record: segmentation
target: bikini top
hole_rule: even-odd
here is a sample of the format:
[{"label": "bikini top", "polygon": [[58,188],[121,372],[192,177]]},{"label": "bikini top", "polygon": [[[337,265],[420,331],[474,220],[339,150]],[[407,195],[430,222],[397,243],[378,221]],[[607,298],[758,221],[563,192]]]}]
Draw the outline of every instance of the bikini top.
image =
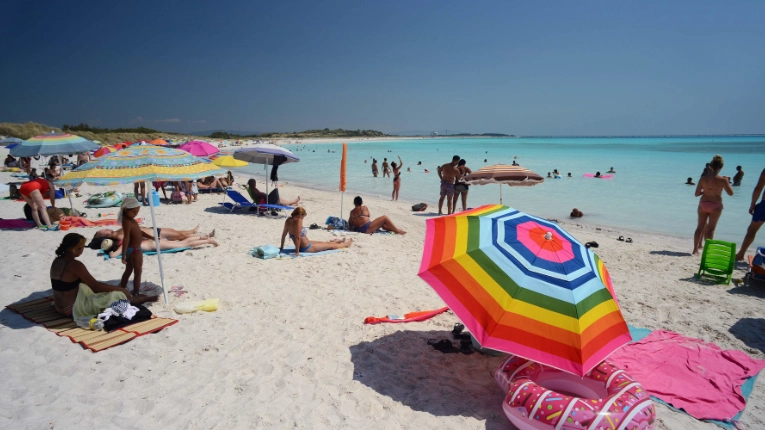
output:
[{"label": "bikini top", "polygon": [[349,217],[348,223],[352,225],[352,221],[360,217],[365,217],[369,218],[369,215],[364,214],[364,206],[362,206],[359,214]]},{"label": "bikini top", "polygon": [[[300,237],[305,237],[307,233],[307,230],[304,226],[301,231]],[[294,240],[295,238],[295,236],[291,234],[289,234],[290,239]]]},{"label": "bikini top", "polygon": [[[60,279],[55,279],[51,278],[51,286],[53,291],[64,292],[70,291],[78,287],[81,281],[79,277],[76,280],[68,282],[64,281]],[[71,261],[64,266],[64,268],[61,273],[61,277],[66,272],[66,268]]]}]

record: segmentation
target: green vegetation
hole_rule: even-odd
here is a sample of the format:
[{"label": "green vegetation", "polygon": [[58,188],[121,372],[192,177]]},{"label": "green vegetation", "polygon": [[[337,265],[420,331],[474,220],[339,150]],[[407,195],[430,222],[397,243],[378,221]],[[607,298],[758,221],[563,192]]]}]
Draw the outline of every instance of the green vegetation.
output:
[{"label": "green vegetation", "polygon": [[361,137],[382,137],[386,135],[382,132],[374,130],[351,130],[337,129],[331,130],[327,128],[321,130],[308,130],[300,132],[276,133],[262,133],[259,137],[266,138],[338,138]]},{"label": "green vegetation", "polygon": [[[141,133],[145,134],[154,133],[162,133],[160,131],[144,127],[130,128],[119,128],[115,129],[92,127],[87,124],[81,123],[78,125],[70,125],[64,124],[62,128],[65,132],[75,133],[82,132],[90,132],[95,134],[114,133]],[[176,133],[163,133],[166,134],[178,134]]]},{"label": "green vegetation", "polygon": [[480,134],[464,133],[460,133],[458,134],[454,134],[443,136],[446,137],[450,137],[454,136],[463,137],[515,137],[514,135],[510,135],[498,133],[484,133]]}]

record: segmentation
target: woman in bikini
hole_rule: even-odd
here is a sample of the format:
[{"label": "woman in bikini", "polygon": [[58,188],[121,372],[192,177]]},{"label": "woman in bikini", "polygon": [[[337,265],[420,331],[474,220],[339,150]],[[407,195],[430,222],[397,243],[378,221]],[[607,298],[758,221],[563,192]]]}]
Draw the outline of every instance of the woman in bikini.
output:
[{"label": "woman in bikini", "polygon": [[[55,188],[45,179],[41,178],[38,178],[22,183],[18,190],[23,199],[32,209],[32,216],[34,221],[40,229],[54,229],[47,212],[47,207],[44,200],[47,197],[50,201],[52,206],[55,207]],[[41,217],[44,224],[40,222]]]},{"label": "woman in bikini", "polygon": [[[216,247],[220,244],[212,237],[203,238],[195,237],[190,237],[186,239],[177,241],[171,241],[163,239],[158,240],[162,251],[181,248],[195,248],[209,244]],[[142,238],[140,249],[145,252],[157,251],[156,243],[152,234],[148,234],[142,230]],[[122,240],[115,240],[109,252],[110,259],[122,255]],[[98,245],[103,239],[94,240]],[[132,250],[132,241],[131,248]]]},{"label": "woman in bikini", "polygon": [[86,240],[84,236],[74,233],[68,233],[56,251],[57,256],[52,263],[50,270],[51,285],[53,292],[55,310],[62,315],[71,316],[73,307],[78,295],[80,283],[84,283],[95,293],[103,293],[118,292],[125,295],[120,298],[130,300],[133,305],[157,300],[159,297],[141,296],[132,296],[126,289],[96,281],[88,271],[84,264],[76,259],[83,253]]},{"label": "woman in bikini", "polygon": [[457,167],[459,174],[455,179],[455,190],[452,207],[456,213],[457,199],[461,197],[462,207],[462,211],[465,211],[467,207],[467,198],[469,190],[469,184],[465,181],[465,176],[472,173],[472,170],[466,166],[466,159],[461,159],[458,164]]},{"label": "woman in bikini", "polygon": [[723,210],[722,195],[723,189],[730,197],[734,194],[733,190],[729,182],[727,177],[718,175],[724,164],[721,155],[715,155],[712,160],[708,165],[709,173],[701,177],[698,182],[695,194],[696,197],[701,197],[697,211],[698,215],[698,224],[694,234],[694,241],[693,254],[698,256],[699,250],[704,247],[703,239],[713,239],[717,223]]},{"label": "woman in bikini", "polygon": [[394,174],[393,183],[392,201],[398,200],[400,185],[401,184],[400,171],[403,166],[403,163],[399,155],[399,163],[392,162],[391,167]]},{"label": "woman in bikini", "polygon": [[[198,226],[190,230],[178,230],[170,228],[157,228],[160,239],[164,239],[170,241],[180,241],[191,238],[195,238],[206,239],[215,236],[215,229],[208,234],[198,234],[199,226]],[[94,243],[99,239],[109,238],[119,242],[124,239],[124,233],[122,229],[115,230],[103,229],[95,233],[92,244]],[[141,227],[141,230],[148,236],[153,237],[153,229],[148,227]],[[100,249],[100,247],[96,247],[95,249]]]},{"label": "woman in bikini", "polygon": [[383,229],[399,234],[407,234],[404,230],[397,228],[389,218],[390,217],[384,215],[372,220],[369,210],[366,206],[362,206],[363,202],[361,196],[356,196],[354,199],[355,208],[351,211],[348,222],[352,230],[361,233],[372,234],[378,230]]},{"label": "woman in bikini", "polygon": [[299,207],[294,210],[289,218],[285,222],[281,238],[280,251],[284,249],[285,238],[288,234],[295,246],[295,256],[299,256],[300,252],[312,253],[335,249],[346,248],[352,245],[352,240],[350,239],[339,242],[325,242],[311,241],[307,236],[307,229],[302,226],[303,221],[307,214],[303,207]]}]

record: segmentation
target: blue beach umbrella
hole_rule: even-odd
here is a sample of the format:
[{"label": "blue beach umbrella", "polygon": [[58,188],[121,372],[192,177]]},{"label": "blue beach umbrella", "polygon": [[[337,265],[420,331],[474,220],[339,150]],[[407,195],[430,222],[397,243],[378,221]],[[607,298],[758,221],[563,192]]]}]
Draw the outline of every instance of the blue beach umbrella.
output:
[{"label": "blue beach umbrella", "polygon": [[9,147],[15,144],[19,144],[23,142],[23,140],[18,138],[12,137],[8,137],[1,140],[0,141],[0,146],[4,146]]},{"label": "blue beach umbrella", "polygon": [[30,138],[11,150],[11,155],[17,157],[27,157],[63,155],[92,151],[101,147],[93,142],[79,136],[63,133],[51,133]]}]

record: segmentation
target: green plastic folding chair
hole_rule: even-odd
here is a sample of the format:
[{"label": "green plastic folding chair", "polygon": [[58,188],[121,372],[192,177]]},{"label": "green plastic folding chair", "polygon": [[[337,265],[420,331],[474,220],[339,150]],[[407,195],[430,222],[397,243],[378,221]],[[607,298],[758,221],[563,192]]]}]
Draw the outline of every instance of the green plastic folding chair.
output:
[{"label": "green plastic folding chair", "polygon": [[696,276],[699,280],[703,276],[713,279],[717,284],[730,284],[735,264],[736,244],[734,243],[716,240],[706,240],[701,259],[699,270]]}]

